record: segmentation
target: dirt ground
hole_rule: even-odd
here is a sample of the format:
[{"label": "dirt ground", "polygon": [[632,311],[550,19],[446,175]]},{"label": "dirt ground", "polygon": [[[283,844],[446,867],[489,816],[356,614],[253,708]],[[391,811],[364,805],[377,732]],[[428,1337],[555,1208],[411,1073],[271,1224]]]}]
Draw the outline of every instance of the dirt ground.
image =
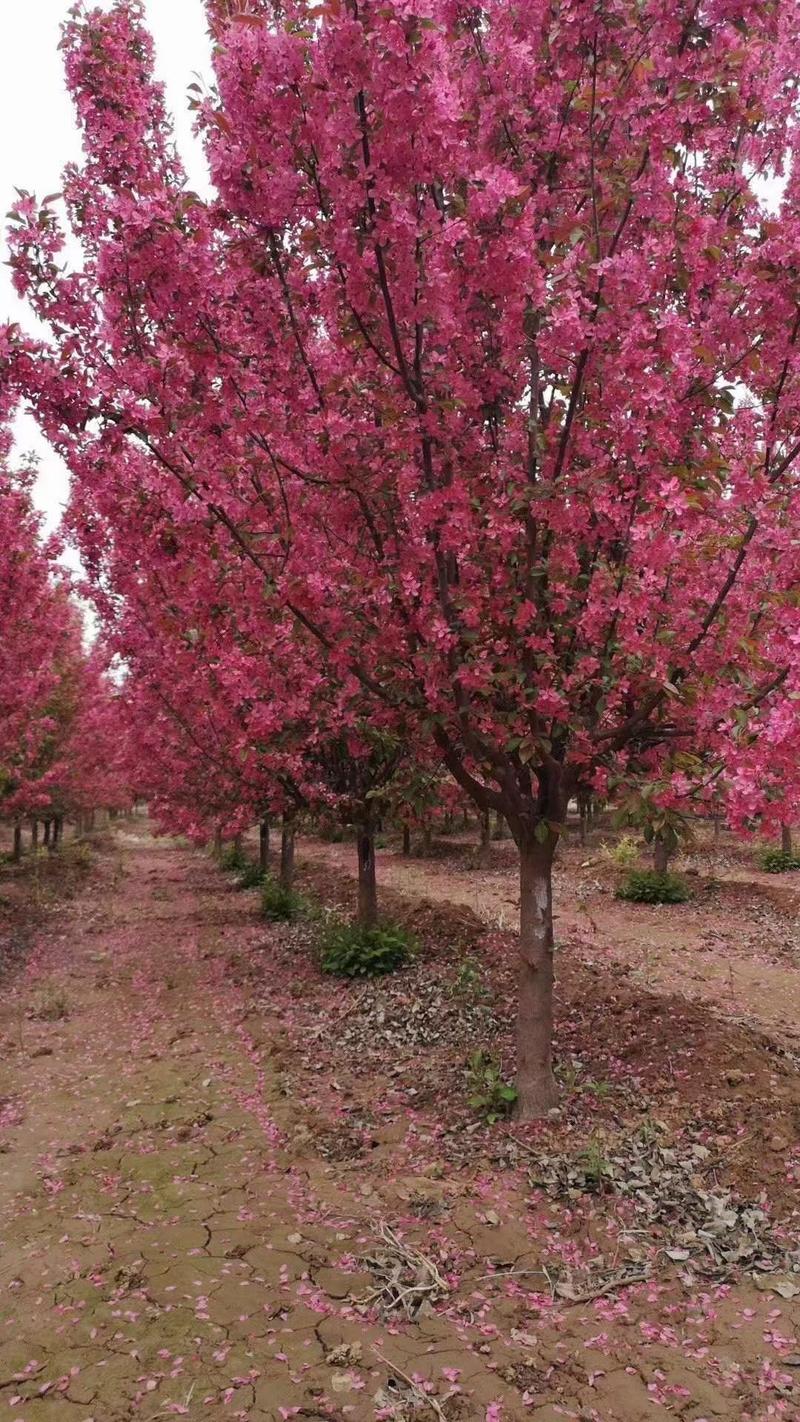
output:
[{"label": "dirt ground", "polygon": [[[572,842],[564,847],[557,858],[554,880],[557,946],[589,961],[620,969],[648,988],[686,996],[710,1004],[726,1018],[756,1025],[797,1049],[800,1042],[800,871],[775,876],[754,868],[758,846],[744,846],[725,835],[716,849],[711,840],[676,867],[685,871],[694,896],[690,906],[655,906],[622,904],[615,897],[616,876],[602,848],[602,835],[586,848]],[[436,857],[404,858],[395,850],[378,851],[380,883],[427,899],[466,905],[485,921],[505,930],[516,925],[519,900],[513,844],[501,841],[491,844],[491,868],[484,869],[475,863],[474,837],[461,836],[438,843]],[[303,843],[303,854],[348,873],[354,872],[352,844]]]},{"label": "dirt ground", "polygon": [[[418,904],[442,882],[447,899],[511,917],[514,888],[504,865],[470,889],[467,868],[381,865],[407,892],[391,909],[409,914],[423,946],[417,963],[390,983],[356,987],[321,978],[313,958],[314,917],[286,928],[259,920],[256,892],[238,892],[205,856],[150,836],[141,824],[119,831],[74,899],[49,907],[7,968],[0,1009],[0,1404],[12,1422],[117,1422],[168,1417],[493,1422],[631,1422],[673,1416],[689,1421],[800,1419],[800,1283],[796,1205],[800,1093],[788,1001],[770,1006],[779,949],[769,950],[754,1020],[775,1030],[774,1040],[730,1021],[740,1007],[721,993],[713,1008],[644,990],[639,975],[661,989],[662,956],[636,926],[643,958],[625,946],[629,911],[593,930],[596,889],[560,923],[565,957],[560,1013],[564,1108],[540,1128],[479,1125],[465,1103],[464,1051],[487,1041],[505,1052],[510,1021],[510,942],[466,910]],[[348,893],[336,847],[306,849],[305,890],[325,906]],[[736,972],[747,926],[743,909],[707,914],[698,904],[690,919],[697,943],[712,927],[731,936]]]}]

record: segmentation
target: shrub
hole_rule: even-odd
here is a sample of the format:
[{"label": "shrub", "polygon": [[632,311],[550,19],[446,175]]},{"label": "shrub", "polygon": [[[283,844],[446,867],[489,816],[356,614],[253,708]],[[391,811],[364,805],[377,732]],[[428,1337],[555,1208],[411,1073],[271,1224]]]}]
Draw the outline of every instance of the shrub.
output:
[{"label": "shrub", "polygon": [[516,1087],[504,1079],[500,1066],[489,1053],[479,1049],[470,1060],[468,1070],[469,1104],[490,1125],[511,1114],[518,1096]]},{"label": "shrub", "polygon": [[320,947],[320,965],[323,972],[348,978],[381,976],[397,970],[408,962],[416,950],[416,945],[401,927],[391,924],[383,924],[370,927],[334,919],[328,922]]},{"label": "shrub", "polygon": [[271,922],[290,922],[298,917],[302,909],[302,903],[299,896],[292,890],[286,887],[277,880],[267,877],[263,882],[261,902],[261,908],[262,916]]},{"label": "shrub", "polygon": [[254,861],[249,861],[244,866],[238,876],[236,882],[236,887],[243,890],[259,886],[264,882],[264,873],[259,864]]},{"label": "shrub", "polygon": [[639,870],[631,873],[617,891],[617,897],[628,902],[651,904],[676,904],[688,902],[689,897],[688,887],[681,877],[670,873],[660,874],[653,870]]},{"label": "shrub", "polygon": [[791,851],[785,851],[777,847],[765,849],[760,857],[761,868],[767,873],[782,873],[800,869],[800,858]]}]

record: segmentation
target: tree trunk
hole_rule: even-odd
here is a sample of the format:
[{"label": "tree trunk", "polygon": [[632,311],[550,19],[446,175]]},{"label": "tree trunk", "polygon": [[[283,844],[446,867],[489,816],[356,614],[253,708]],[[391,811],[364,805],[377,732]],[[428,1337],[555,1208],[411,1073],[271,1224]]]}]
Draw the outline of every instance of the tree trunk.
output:
[{"label": "tree trunk", "polygon": [[43,833],[43,843],[45,847],[50,847],[51,839],[51,823],[50,819],[45,819],[43,823],[44,828]]},{"label": "tree trunk", "polygon": [[14,824],[13,835],[13,845],[12,858],[14,863],[20,863],[22,856],[22,825],[18,822]]},{"label": "tree trunk", "polygon": [[783,853],[789,855],[793,854],[792,829],[789,824],[782,824],[781,829],[781,848]]},{"label": "tree trunk", "polygon": [[222,833],[221,830],[217,829],[214,835],[214,852],[217,857],[221,856],[223,845]]},{"label": "tree trunk", "polygon": [[377,921],[377,894],[375,856],[375,830],[372,820],[367,820],[360,826],[357,837],[358,865],[358,923],[365,927],[373,927]]},{"label": "tree trunk", "polygon": [[266,817],[261,820],[259,827],[259,865],[262,873],[267,874],[269,867],[270,833],[269,821]]},{"label": "tree trunk", "polygon": [[294,879],[295,840],[294,820],[292,816],[284,814],[282,828],[280,866],[280,883],[288,891],[292,890]]},{"label": "tree trunk", "polygon": [[480,829],[480,843],[479,862],[485,866],[490,862],[491,854],[491,828],[490,811],[481,811],[479,819]]},{"label": "tree trunk", "polygon": [[405,857],[409,857],[411,854],[411,833],[409,825],[404,825],[403,829],[402,852]]},{"label": "tree trunk", "polygon": [[433,834],[432,827],[426,823],[423,827],[423,852],[426,856],[431,854],[433,849]]},{"label": "tree trunk", "polygon": [[53,848],[59,848],[63,840],[63,833],[64,821],[63,816],[57,816],[54,822],[53,839]]},{"label": "tree trunk", "polygon": [[35,818],[31,824],[31,848],[35,853],[38,849],[39,839],[39,826],[38,822]]},{"label": "tree trunk", "polygon": [[517,1032],[517,1066],[518,1116],[523,1121],[541,1118],[558,1103],[558,1093],[552,1063],[554,964],[553,956],[552,865],[556,840],[552,835],[543,845],[531,836],[520,843],[520,933],[519,994]]},{"label": "tree trunk", "polygon": [[657,874],[664,875],[668,872],[669,858],[669,850],[666,841],[662,835],[656,834],[654,841],[654,867]]}]

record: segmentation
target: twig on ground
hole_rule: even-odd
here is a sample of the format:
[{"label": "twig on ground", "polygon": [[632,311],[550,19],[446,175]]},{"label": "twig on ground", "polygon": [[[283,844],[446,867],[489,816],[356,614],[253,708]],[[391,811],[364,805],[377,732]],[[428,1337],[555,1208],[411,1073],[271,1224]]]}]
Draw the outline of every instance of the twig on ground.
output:
[{"label": "twig on ground", "polygon": [[376,1358],[406,1383],[415,1399],[426,1404],[441,1422],[447,1422],[445,1415],[437,1399],[424,1391],[413,1380],[410,1376],[374,1348],[372,1349]]}]

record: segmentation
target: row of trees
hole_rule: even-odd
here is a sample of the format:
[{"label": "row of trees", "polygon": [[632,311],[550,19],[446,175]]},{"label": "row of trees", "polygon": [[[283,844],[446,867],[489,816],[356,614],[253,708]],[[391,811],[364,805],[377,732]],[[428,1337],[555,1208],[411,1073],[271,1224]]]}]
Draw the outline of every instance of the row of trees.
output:
[{"label": "row of trees", "polygon": [[0,819],[12,825],[15,858],[22,854],[22,821],[30,821],[33,844],[39,843],[39,821],[44,823],[44,841],[57,844],[65,816],[81,818],[99,806],[120,807],[125,801],[120,760],[120,723],[115,696],[95,653],[84,652],[81,615],[71,597],[66,576],[57,561],[60,550],[57,540],[44,540],[32,499],[33,470],[14,471],[10,461],[10,436],[0,437]]},{"label": "row of trees", "polygon": [[[370,805],[392,785],[447,774],[480,811],[503,814],[519,847],[521,888],[518,1059],[520,1112],[533,1117],[554,1103],[552,862],[572,796],[637,794],[664,808],[724,801],[734,823],[795,818],[800,639],[797,460],[800,449],[800,227],[797,104],[800,22],[797,0],[594,0],[590,3],[441,0],[208,0],[215,85],[192,91],[215,189],[208,200],[189,190],[174,143],[139,2],[118,0],[108,12],[79,8],[65,28],[66,71],[84,137],[85,161],[66,172],[62,202],[21,198],[9,237],[16,285],[50,335],[38,342],[9,327],[0,346],[5,378],[26,397],[74,476],[72,523],[109,637],[129,668],[128,703],[150,790],[166,820],[200,829],[350,798],[362,816],[363,884],[369,880]],[[82,260],[64,269],[64,223]]]}]

